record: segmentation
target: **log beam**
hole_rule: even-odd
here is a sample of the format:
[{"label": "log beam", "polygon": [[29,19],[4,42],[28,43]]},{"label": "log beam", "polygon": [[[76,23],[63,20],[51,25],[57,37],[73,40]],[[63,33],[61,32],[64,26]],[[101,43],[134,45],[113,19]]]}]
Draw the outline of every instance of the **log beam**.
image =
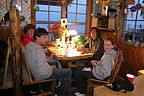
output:
[{"label": "log beam", "polygon": [[15,92],[14,96],[23,96],[22,92],[21,81],[22,74],[21,73],[20,55],[20,47],[19,45],[21,41],[20,36],[20,24],[19,15],[19,11],[15,8],[10,8],[9,13],[9,24],[11,36],[11,59],[12,69],[13,83],[15,91],[14,94]]}]

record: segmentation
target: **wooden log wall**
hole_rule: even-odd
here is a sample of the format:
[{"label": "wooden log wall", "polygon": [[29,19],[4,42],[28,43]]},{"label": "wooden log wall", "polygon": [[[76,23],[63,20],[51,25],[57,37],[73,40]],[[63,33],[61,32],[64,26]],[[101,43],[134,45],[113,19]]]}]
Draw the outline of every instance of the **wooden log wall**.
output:
[{"label": "wooden log wall", "polygon": [[9,27],[0,27],[0,40],[2,40],[7,41],[9,36],[10,36],[10,34]]},{"label": "wooden log wall", "polygon": [[[9,36],[10,36],[10,32],[9,27],[0,27],[0,40],[2,40],[7,41]],[[24,33],[23,32],[23,27],[21,27],[20,29],[21,37]]]},{"label": "wooden log wall", "polygon": [[101,36],[103,39],[104,40],[108,37],[110,37],[114,39],[114,40],[118,40],[116,38],[116,31],[111,31],[100,29]]},{"label": "wooden log wall", "polygon": [[144,69],[144,48],[138,47],[133,46],[120,43],[119,44],[118,46],[122,49],[123,53],[124,59],[125,60],[121,67],[121,68],[120,72],[121,76],[125,76],[126,73],[130,73],[135,75],[136,77],[138,75],[138,71],[142,69]]}]

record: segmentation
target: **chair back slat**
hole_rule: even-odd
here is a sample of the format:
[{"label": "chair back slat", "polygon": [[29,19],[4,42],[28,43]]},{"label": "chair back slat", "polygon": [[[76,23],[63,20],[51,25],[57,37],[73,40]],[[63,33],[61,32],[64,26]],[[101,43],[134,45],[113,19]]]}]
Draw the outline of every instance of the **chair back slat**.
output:
[{"label": "chair back slat", "polygon": [[112,83],[115,79],[119,71],[121,65],[123,61],[123,57],[120,49],[118,49],[116,58],[114,66],[112,70],[111,75],[108,80],[108,82]]},{"label": "chair back slat", "polygon": [[29,65],[27,60],[25,48],[22,44],[20,44],[22,51],[22,58],[24,66],[26,69],[28,75],[31,82],[32,84],[33,82],[32,75],[30,71]]}]

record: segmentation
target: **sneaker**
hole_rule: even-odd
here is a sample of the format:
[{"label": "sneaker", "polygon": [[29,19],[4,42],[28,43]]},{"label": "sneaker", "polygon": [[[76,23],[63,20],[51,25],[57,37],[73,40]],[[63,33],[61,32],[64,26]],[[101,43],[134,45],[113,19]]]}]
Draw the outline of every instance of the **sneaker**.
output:
[{"label": "sneaker", "polygon": [[58,85],[56,85],[56,88],[60,87],[61,83],[59,80]]},{"label": "sneaker", "polygon": [[85,96],[85,94],[82,94],[78,92],[75,92],[75,95],[78,96]]},{"label": "sneaker", "polygon": [[89,67],[84,67],[82,71],[91,71],[91,68]]}]

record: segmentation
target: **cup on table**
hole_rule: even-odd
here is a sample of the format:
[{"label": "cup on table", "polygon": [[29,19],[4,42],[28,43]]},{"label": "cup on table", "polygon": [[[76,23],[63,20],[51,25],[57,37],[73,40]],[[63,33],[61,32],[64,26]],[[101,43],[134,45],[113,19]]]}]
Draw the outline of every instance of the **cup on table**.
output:
[{"label": "cup on table", "polygon": [[135,76],[131,74],[128,74],[126,75],[130,82],[133,83],[133,80]]},{"label": "cup on table", "polygon": [[77,51],[81,51],[80,47],[79,45],[76,49]]}]

